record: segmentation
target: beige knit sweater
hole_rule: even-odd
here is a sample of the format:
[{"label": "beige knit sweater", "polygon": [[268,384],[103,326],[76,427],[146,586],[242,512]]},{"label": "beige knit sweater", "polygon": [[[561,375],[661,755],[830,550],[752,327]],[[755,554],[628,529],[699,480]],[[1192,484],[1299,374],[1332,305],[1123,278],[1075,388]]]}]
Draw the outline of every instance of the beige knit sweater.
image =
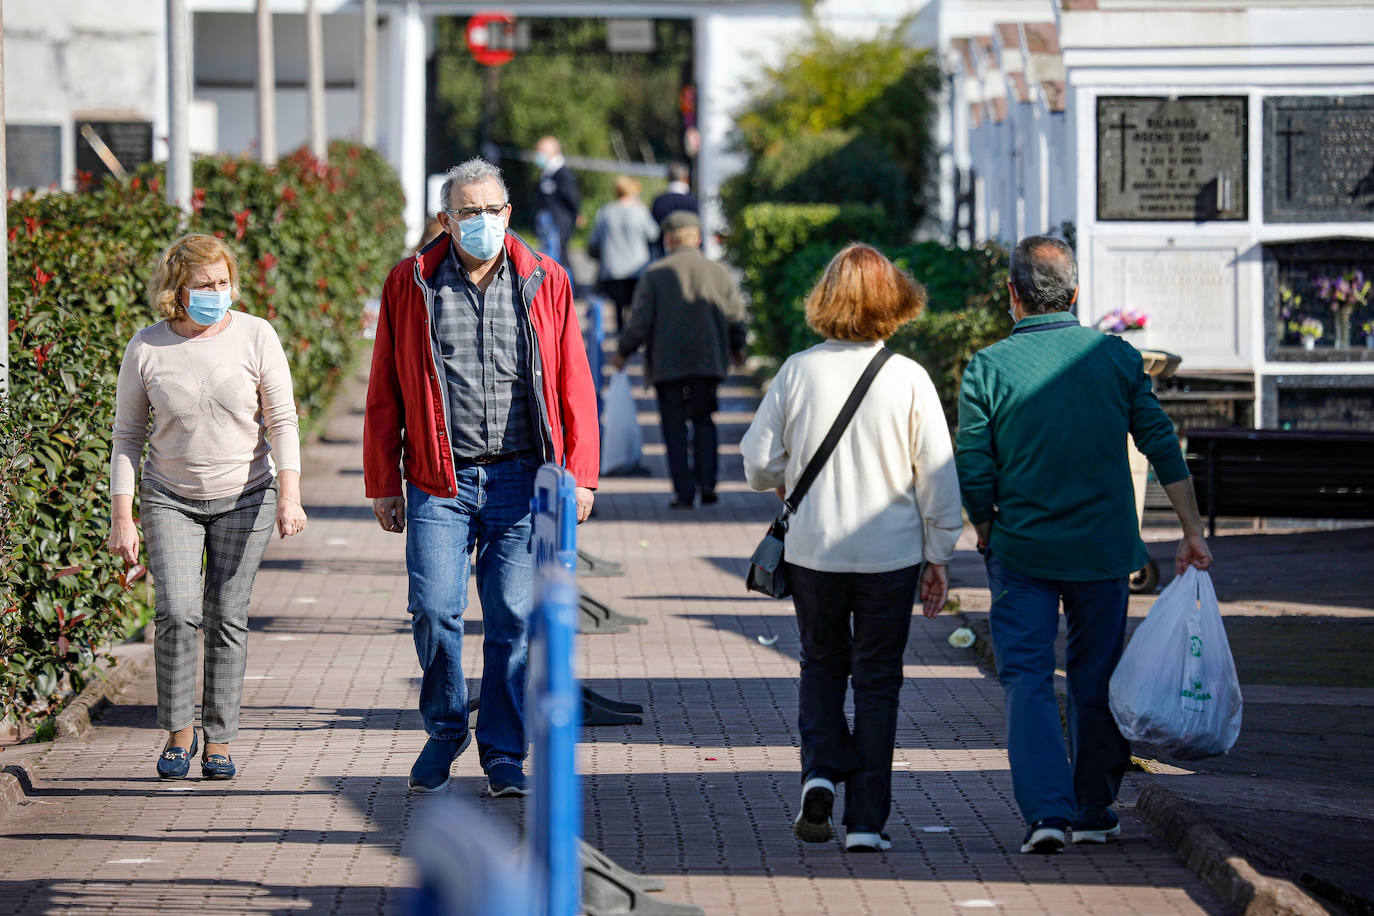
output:
[{"label": "beige knit sweater", "polygon": [[135,493],[135,471],[147,443],[148,453],[141,472],[187,499],[208,500],[236,494],[271,477],[270,452],[278,470],[300,470],[299,432],[290,373],[280,339],[267,320],[232,310],[228,326],[214,337],[182,338],[164,321],[138,331],[126,349],[119,375],[110,474],[111,496]]}]

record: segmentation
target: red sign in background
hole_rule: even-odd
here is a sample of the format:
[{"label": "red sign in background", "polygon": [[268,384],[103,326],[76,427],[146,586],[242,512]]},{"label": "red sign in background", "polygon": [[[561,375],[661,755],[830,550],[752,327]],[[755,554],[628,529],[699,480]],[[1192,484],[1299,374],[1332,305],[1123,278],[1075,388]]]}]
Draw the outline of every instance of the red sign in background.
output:
[{"label": "red sign in background", "polygon": [[515,55],[515,18],[513,14],[504,12],[479,12],[469,19],[465,33],[467,45],[475,60],[482,65],[496,67],[509,62]]}]

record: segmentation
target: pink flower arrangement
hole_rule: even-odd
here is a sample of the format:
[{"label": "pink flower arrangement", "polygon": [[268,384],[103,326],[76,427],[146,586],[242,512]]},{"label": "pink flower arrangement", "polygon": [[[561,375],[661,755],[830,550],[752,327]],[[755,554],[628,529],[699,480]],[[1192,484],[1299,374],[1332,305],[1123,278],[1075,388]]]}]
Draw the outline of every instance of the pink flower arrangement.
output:
[{"label": "pink flower arrangement", "polygon": [[1116,333],[1147,328],[1149,321],[1149,317],[1146,313],[1132,309],[1116,309],[1102,316],[1095,324],[1095,328],[1102,331]]}]

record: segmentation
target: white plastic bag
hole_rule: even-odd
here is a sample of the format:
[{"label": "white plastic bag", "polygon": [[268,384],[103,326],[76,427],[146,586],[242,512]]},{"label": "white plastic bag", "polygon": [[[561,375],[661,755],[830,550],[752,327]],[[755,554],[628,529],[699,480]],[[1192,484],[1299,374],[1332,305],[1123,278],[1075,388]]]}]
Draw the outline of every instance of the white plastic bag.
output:
[{"label": "white plastic bag", "polygon": [[639,467],[642,453],[642,436],[638,421],[635,403],[627,373],[623,369],[613,374],[603,398],[601,419],[602,423],[601,448],[601,474],[607,474],[632,472]]},{"label": "white plastic bag", "polygon": [[1242,718],[1242,699],[1236,671],[1209,574],[1190,567],[1164,589],[1130,641],[1111,678],[1109,689],[1110,709],[1123,735],[1129,740],[1149,743],[1178,758],[1194,758],[1226,753],[1238,739]]}]

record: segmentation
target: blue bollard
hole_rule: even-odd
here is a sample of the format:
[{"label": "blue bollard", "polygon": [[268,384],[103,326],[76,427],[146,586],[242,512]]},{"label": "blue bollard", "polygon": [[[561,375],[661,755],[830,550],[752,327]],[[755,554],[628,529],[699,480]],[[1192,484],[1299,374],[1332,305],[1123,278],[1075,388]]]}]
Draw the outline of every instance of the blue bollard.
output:
[{"label": "blue bollard", "polygon": [[581,822],[581,801],[576,770],[576,744],[580,725],[581,693],[572,665],[578,612],[578,595],[574,579],[576,556],[576,503],[574,478],[566,470],[547,463],[537,472],[532,509],[534,518],[535,608],[529,651],[528,719],[535,751],[532,792],[528,812],[531,882],[538,890],[540,916],[573,916],[581,910],[579,839]]}]

